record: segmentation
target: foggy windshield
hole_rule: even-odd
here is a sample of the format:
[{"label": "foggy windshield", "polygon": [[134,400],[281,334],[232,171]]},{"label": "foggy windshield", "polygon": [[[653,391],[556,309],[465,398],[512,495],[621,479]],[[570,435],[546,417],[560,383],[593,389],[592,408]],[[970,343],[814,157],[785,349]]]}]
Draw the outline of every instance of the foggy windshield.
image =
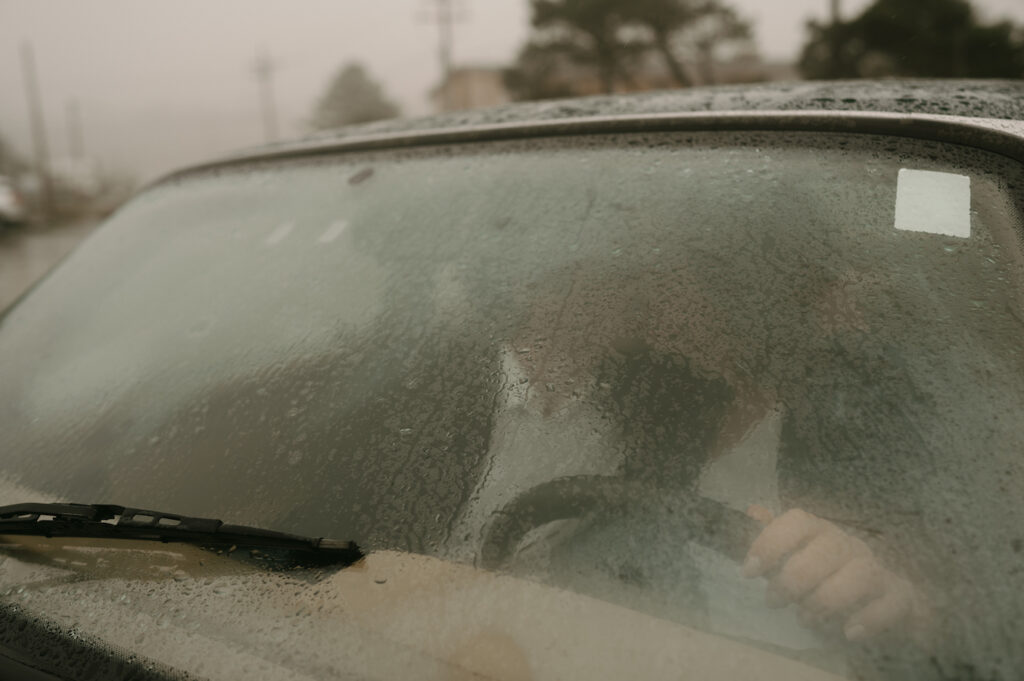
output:
[{"label": "foggy windshield", "polygon": [[[521,495],[549,481],[578,476],[612,478],[659,497],[706,498],[740,511],[755,503],[775,514],[798,508],[858,535],[959,612],[958,650],[974,664],[1007,665],[1020,632],[1020,570],[1024,379],[1019,169],[995,155],[927,143],[849,136],[666,134],[505,143],[258,164],[186,176],[150,190],[124,208],[36,291],[0,321],[0,448],[6,477],[57,498],[155,508],[303,534],[357,540],[365,549],[397,549],[473,563],[479,561],[491,521]],[[505,568],[849,672],[857,660],[829,661],[830,642],[776,615],[752,614],[751,594],[716,576],[740,568],[686,539],[688,529],[625,504],[532,530]]]}]

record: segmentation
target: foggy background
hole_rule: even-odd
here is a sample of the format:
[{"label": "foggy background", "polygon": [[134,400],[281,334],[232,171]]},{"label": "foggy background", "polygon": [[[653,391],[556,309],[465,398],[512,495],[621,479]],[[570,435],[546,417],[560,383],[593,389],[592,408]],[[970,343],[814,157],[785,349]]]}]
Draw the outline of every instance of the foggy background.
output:
[{"label": "foggy background", "polygon": [[968,77],[1024,78],[1024,0],[0,0],[0,310],[40,277],[140,186],[176,169],[241,149],[351,123],[500,105],[512,101],[699,86],[825,78]]},{"label": "foggy background", "polygon": [[[346,62],[359,61],[407,117],[434,112],[429,92],[440,83],[438,2],[431,0],[0,0],[0,137],[24,159],[33,157],[19,48],[28,41],[34,51],[50,155],[57,158],[72,155],[68,116],[79,118],[82,152],[107,172],[142,183],[175,168],[232,150],[264,142],[256,67],[261,51],[270,63],[278,137],[291,138],[307,132],[315,104],[336,71]],[[529,0],[463,0],[455,2],[452,64],[499,67],[511,65],[531,32]],[[769,62],[795,62],[807,37],[807,20],[828,21],[830,0],[726,0],[751,25],[753,41],[760,57]],[[984,21],[1008,18],[1024,25],[1024,0],[974,0],[974,6]],[[871,3],[867,0],[841,0],[842,18],[855,16]]]}]

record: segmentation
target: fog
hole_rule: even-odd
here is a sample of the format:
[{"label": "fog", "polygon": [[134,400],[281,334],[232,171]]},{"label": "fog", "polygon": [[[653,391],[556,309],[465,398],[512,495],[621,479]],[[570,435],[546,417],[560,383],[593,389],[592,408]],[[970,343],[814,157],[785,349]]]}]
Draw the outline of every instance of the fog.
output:
[{"label": "fog", "polygon": [[[428,93],[439,82],[438,33],[430,0],[23,0],[0,0],[0,135],[28,159],[30,152],[27,108],[18,49],[27,40],[34,48],[52,156],[68,154],[67,106],[72,99],[80,105],[86,154],[98,159],[108,171],[130,173],[142,182],[179,166],[264,141],[255,68],[257,50],[264,49],[274,62],[273,80],[281,137],[293,137],[305,133],[311,110],[332,74],[346,61],[360,60],[408,116],[431,112]],[[454,60],[456,65],[503,65],[511,61],[526,38],[529,20],[528,0],[460,0],[462,18],[455,31]],[[829,0],[733,0],[731,4],[753,21],[757,45],[764,58],[793,61],[803,42],[805,21],[826,15]],[[1008,17],[1024,22],[1024,3],[1019,0],[975,0],[986,18]],[[843,14],[859,12],[868,0],[843,0]]]}]

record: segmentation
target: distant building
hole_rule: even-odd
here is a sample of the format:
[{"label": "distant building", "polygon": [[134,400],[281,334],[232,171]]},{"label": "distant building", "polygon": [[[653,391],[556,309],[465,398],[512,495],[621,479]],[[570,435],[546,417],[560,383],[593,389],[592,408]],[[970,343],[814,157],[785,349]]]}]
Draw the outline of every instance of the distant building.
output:
[{"label": "distant building", "polygon": [[455,111],[493,107],[508,103],[511,99],[504,83],[504,69],[500,67],[475,66],[454,68],[446,80],[430,93],[434,109],[438,112]]}]

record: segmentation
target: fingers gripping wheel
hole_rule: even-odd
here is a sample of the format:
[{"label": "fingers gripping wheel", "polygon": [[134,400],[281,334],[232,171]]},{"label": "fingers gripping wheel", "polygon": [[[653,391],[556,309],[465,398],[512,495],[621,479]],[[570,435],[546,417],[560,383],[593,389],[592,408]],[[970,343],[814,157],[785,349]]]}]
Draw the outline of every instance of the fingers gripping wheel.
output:
[{"label": "fingers gripping wheel", "polygon": [[721,503],[679,490],[669,490],[610,476],[575,476],[556,479],[531,488],[514,499],[496,512],[485,529],[481,549],[481,566],[490,569],[498,569],[507,565],[522,540],[529,531],[555,521],[579,517],[596,512],[647,510],[671,514],[674,520],[684,519],[689,539],[716,550],[739,562],[743,560],[750,545],[762,530],[761,525],[748,516]]}]

